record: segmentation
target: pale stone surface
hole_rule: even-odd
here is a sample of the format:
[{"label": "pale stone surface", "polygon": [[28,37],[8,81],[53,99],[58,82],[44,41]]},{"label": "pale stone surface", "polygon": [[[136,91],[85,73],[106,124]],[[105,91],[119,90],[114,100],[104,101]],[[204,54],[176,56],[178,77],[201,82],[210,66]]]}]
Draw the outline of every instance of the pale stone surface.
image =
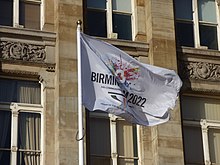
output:
[{"label": "pale stone surface", "polygon": [[[147,25],[146,29],[150,49],[149,54],[149,58],[150,64],[176,70],[177,69],[176,56],[175,34],[174,29],[173,1],[157,0],[147,0],[146,6],[147,16]],[[172,117],[171,121],[168,122],[152,129],[152,132],[154,129],[154,136],[150,134],[152,141],[152,153],[147,157],[152,157],[153,164],[158,165],[169,165],[173,164],[183,165],[184,163],[182,141],[182,137],[180,113],[179,105],[178,104],[173,113],[171,113]],[[169,144],[170,140],[175,137],[174,145]],[[147,150],[148,145],[145,149]]]},{"label": "pale stone surface", "polygon": [[[45,63],[49,63],[52,68],[48,70],[47,64],[40,64],[26,63],[17,61],[9,62],[1,61],[1,70],[6,74],[19,75],[23,78],[32,79],[40,79],[43,85],[43,102],[44,110],[43,114],[44,126],[44,140],[43,157],[45,165],[61,165],[78,164],[78,143],[75,139],[78,129],[77,116],[77,65],[76,42],[76,23],[80,18],[82,21],[83,15],[82,0],[45,0],[45,14],[43,31],[36,31],[28,29],[24,29],[8,27],[0,27],[1,36],[0,41],[5,41],[22,42],[26,43],[46,46],[45,50],[47,55]],[[102,39],[118,47],[142,62],[177,70],[177,54],[175,36],[173,5],[173,0],[136,0],[135,15],[135,42],[110,39]],[[140,127],[139,134],[139,158],[140,165],[184,165],[180,109],[180,104],[178,99],[177,105],[171,113],[171,118],[169,122],[155,127]],[[201,49],[185,48],[180,48],[180,55],[181,61],[206,62],[219,65],[219,52]],[[213,96],[219,92],[218,83],[201,80],[190,80],[189,85],[194,91],[212,92]]]},{"label": "pale stone surface", "polygon": [[57,67],[57,82],[56,91],[58,99],[57,98],[58,103],[56,109],[58,115],[56,119],[58,120],[56,139],[57,140],[56,147],[56,156],[58,157],[55,164],[60,165],[74,164],[78,164],[78,143],[75,139],[78,127],[77,120],[77,97],[77,81],[76,77],[77,73],[76,58],[76,23],[78,19],[82,18],[82,1],[70,1],[66,0],[57,2],[58,16],[56,20],[55,19],[57,29],[58,37],[56,57]]}]

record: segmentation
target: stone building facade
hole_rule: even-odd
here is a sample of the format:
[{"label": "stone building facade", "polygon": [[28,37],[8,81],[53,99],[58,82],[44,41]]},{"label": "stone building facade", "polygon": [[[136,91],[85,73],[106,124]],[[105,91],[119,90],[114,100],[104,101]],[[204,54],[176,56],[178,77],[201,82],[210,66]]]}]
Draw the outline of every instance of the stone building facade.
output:
[{"label": "stone building facade", "polygon": [[219,0],[213,0],[125,0],[107,0],[103,1],[79,0],[0,0],[0,120],[2,124],[0,128],[0,164],[22,164],[51,165],[63,165],[78,164],[77,117],[77,79],[76,22],[82,19],[84,32],[110,43],[142,62],[174,70],[178,72],[183,82],[183,86],[180,93],[180,97],[175,108],[171,113],[171,118],[169,122],[158,126],[148,127],[132,125],[115,116],[99,113],[90,113],[84,110],[85,134],[85,160],[88,165],[180,165],[201,165],[220,164],[219,150],[220,146],[220,69]]}]

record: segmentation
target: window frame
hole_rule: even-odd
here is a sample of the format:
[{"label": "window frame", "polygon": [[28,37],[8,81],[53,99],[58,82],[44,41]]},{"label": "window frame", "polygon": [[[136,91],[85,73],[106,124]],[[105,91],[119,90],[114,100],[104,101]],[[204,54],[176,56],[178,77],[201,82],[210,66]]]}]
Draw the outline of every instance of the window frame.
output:
[{"label": "window frame", "polygon": [[[219,14],[220,10],[219,2],[216,0],[215,0],[216,14],[216,21],[218,22],[214,23],[204,21],[200,21],[199,18],[198,0],[191,0],[192,4],[192,19],[194,36],[194,46],[195,48],[204,49],[208,49],[208,46],[202,45],[201,46],[200,39],[200,31],[199,26],[201,25],[205,25],[211,27],[216,27],[217,35],[217,45],[218,49],[216,50],[220,50],[220,18]],[[180,22],[178,23],[190,22],[190,20],[184,19],[180,19],[176,17],[176,19],[175,17],[177,23]],[[181,45],[179,46],[183,46],[185,45]],[[214,50],[216,49],[212,49],[210,50]],[[174,2],[177,3],[179,2]]]},{"label": "window frame", "polygon": [[[12,9],[13,7],[12,12],[13,10],[12,17],[13,17],[12,20],[12,27],[19,28],[26,28],[22,26],[24,25],[20,25],[19,22],[19,2],[21,1],[30,3],[35,4],[39,4],[40,6],[40,21],[39,19],[40,25],[40,29],[33,29],[36,30],[42,30],[44,23],[44,0],[13,0],[12,4],[13,3]],[[5,25],[0,25],[0,26],[4,26]]]},{"label": "window frame", "polygon": [[[131,19],[131,41],[134,41],[135,37],[135,4],[134,0],[131,0],[131,12],[121,11],[113,10],[113,0],[106,0],[106,9],[91,8],[87,7],[87,0],[84,0],[84,20],[88,19],[86,17],[87,10],[96,10],[105,11],[106,13],[106,31],[107,35],[106,38],[114,39],[118,39],[118,34],[114,32],[113,31],[113,15],[114,13],[123,15],[130,15]],[[86,23],[87,25],[87,21],[85,21],[85,26],[87,26]],[[85,27],[87,28],[89,27]],[[99,37],[98,35],[97,37]]]},{"label": "window frame", "polygon": [[18,149],[18,121],[19,113],[34,113],[39,114],[41,119],[40,125],[40,135],[41,133],[40,140],[40,151],[36,150],[35,151],[40,153],[40,164],[43,165],[43,161],[44,157],[43,152],[44,154],[44,139],[43,141],[44,133],[44,129],[43,122],[44,124],[43,117],[43,109],[44,109],[42,105],[43,98],[43,84],[40,82],[39,82],[41,90],[41,99],[40,104],[30,104],[26,103],[10,102],[0,102],[0,111],[6,111],[11,112],[11,140],[10,149],[2,149],[1,147],[1,150],[10,151],[10,165],[14,165],[17,164],[17,154],[19,151],[22,152],[26,150],[24,149]]},{"label": "window frame", "polygon": [[[128,159],[137,160],[137,164],[140,164],[140,155],[131,157],[128,157],[123,155],[119,155],[117,147],[117,121],[126,121],[120,117],[116,116],[112,114],[102,113],[96,112],[92,112],[86,111],[86,121],[89,121],[89,118],[97,119],[105,119],[109,120],[110,132],[110,155],[102,155],[105,157],[110,159],[110,165],[118,165],[119,158],[120,159]],[[91,154],[89,150],[90,142],[90,135],[88,132],[90,131],[89,128],[89,122],[87,122],[87,139],[86,145],[87,151],[87,161],[89,161],[90,157]],[[137,125],[135,125],[136,128],[135,131],[136,137],[135,141],[136,141],[137,153],[138,155],[140,147],[139,144],[139,138],[138,134],[140,127]],[[134,125],[132,126],[133,127],[135,126]],[[97,155],[92,155],[95,156]],[[133,130],[134,132],[134,129]],[[133,140],[134,142],[134,139]]]},{"label": "window frame", "polygon": [[184,120],[183,121],[183,126],[196,127],[200,127],[201,131],[202,135],[201,133],[202,139],[203,149],[203,153],[205,165],[207,165],[212,164],[210,156],[209,145],[209,135],[208,133],[209,129],[216,129],[220,130],[220,121],[216,121],[212,120],[201,119],[200,121]]},{"label": "window frame", "polygon": [[[184,94],[181,98],[181,102],[182,124],[183,138],[185,139],[184,135],[185,137],[184,127],[196,128],[200,129],[200,134],[202,146],[200,147],[204,150],[202,152],[204,165],[218,164],[219,163],[211,162],[211,155],[213,150],[210,150],[210,146],[214,143],[210,140],[209,135],[209,130],[220,130],[220,123],[219,118],[208,118],[211,116],[204,116],[202,115],[206,115],[206,111],[215,110],[215,106],[214,108],[210,108],[210,107],[206,109],[204,104],[202,103],[208,103],[212,105],[215,105],[216,102],[219,108],[220,107],[219,100],[219,98],[198,95]],[[186,161],[186,152],[185,147],[187,143],[188,142],[184,142],[184,147],[185,161]],[[198,162],[185,162],[185,163],[191,165],[191,164],[195,164]],[[213,116],[218,116],[219,115],[213,112]],[[194,116],[195,114],[199,114],[198,116]],[[193,102],[189,101],[186,100],[193,100]],[[185,106],[187,105],[191,105],[189,107]],[[218,107],[216,111],[220,110]],[[195,112],[190,112],[193,110]],[[198,141],[197,137],[196,140]],[[190,145],[187,146],[191,147]],[[203,107],[205,108],[200,108]],[[185,111],[186,113],[183,112]]]}]

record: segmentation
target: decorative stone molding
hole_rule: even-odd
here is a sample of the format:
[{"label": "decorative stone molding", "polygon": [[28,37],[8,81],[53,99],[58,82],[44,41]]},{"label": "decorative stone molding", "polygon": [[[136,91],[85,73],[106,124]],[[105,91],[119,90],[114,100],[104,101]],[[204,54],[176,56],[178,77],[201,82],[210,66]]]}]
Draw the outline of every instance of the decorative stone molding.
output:
[{"label": "decorative stone molding", "polygon": [[201,119],[200,124],[202,128],[202,131],[203,129],[206,133],[208,130],[208,125],[206,120],[205,119]]},{"label": "decorative stone molding", "polygon": [[18,107],[17,103],[11,103],[10,108],[12,111],[13,117],[18,117],[19,112],[18,111]]},{"label": "decorative stone molding", "polygon": [[12,146],[11,149],[12,152],[17,152],[18,148],[17,146]]},{"label": "decorative stone molding", "polygon": [[52,65],[47,65],[47,67],[46,71],[51,72],[55,72],[55,64],[50,64]]},{"label": "decorative stone molding", "polygon": [[17,42],[6,41],[2,41],[0,44],[0,58],[6,59],[9,60],[18,60],[27,61],[40,62],[44,62],[46,55],[45,46],[36,45],[23,43]]},{"label": "decorative stone molding", "polygon": [[220,91],[217,89],[212,89],[214,90],[209,89],[195,88],[191,88],[191,91],[196,92],[208,93],[212,94],[210,93],[215,94],[220,93]]},{"label": "decorative stone molding", "polygon": [[220,65],[215,64],[211,63],[201,62],[186,62],[186,61],[181,63],[181,69],[182,75],[186,78],[202,80],[209,80],[216,81],[220,81]]},{"label": "decorative stone molding", "polygon": [[23,76],[21,75],[27,76],[27,75],[31,77],[37,77],[38,75],[38,73],[36,72],[23,71],[13,70],[4,69],[0,71],[1,74],[5,74],[10,75],[10,74],[17,75]]}]

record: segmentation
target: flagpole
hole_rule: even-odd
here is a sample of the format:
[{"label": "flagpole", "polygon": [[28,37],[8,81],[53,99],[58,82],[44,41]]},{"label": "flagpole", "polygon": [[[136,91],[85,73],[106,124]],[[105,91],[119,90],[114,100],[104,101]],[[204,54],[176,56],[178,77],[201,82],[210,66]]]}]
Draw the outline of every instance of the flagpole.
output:
[{"label": "flagpole", "polygon": [[78,76],[78,133],[79,141],[78,139],[79,145],[79,165],[84,165],[84,150],[83,143],[84,145],[83,134],[83,120],[82,103],[82,88],[81,83],[82,85],[81,72],[81,47],[80,38],[81,26],[82,22],[83,21],[79,20],[77,22],[77,56]]}]

